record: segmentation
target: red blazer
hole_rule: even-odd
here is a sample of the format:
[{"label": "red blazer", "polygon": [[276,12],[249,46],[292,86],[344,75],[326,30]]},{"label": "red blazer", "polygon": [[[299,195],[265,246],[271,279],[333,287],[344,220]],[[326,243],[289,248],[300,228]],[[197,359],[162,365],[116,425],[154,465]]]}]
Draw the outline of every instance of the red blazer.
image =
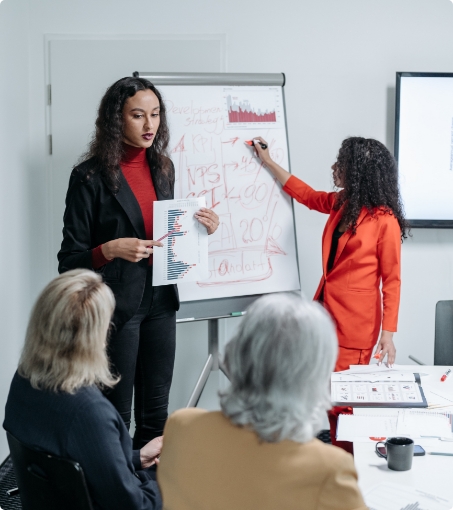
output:
[{"label": "red blazer", "polygon": [[291,176],[283,188],[289,195],[309,208],[329,215],[322,237],[322,251],[323,275],[314,297],[316,301],[324,290],[324,303],[336,322],[339,345],[346,348],[365,349],[372,348],[377,342],[380,329],[396,332],[400,295],[400,284],[401,231],[397,220],[393,215],[377,209],[373,217],[364,207],[358,216],[356,234],[352,235],[348,230],[339,239],[336,256],[331,271],[327,274],[327,264],[331,246],[333,232],[341,219],[342,211],[333,210],[337,193],[317,192],[295,176]]}]

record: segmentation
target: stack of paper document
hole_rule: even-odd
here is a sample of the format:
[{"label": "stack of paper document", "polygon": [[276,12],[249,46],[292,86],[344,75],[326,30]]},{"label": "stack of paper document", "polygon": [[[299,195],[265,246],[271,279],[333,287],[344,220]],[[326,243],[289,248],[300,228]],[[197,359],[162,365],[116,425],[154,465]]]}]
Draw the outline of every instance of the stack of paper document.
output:
[{"label": "stack of paper document", "polygon": [[409,437],[413,439],[422,438],[441,438],[445,440],[453,440],[452,423],[452,413],[412,409],[399,409],[396,414],[383,410],[378,414],[340,415],[337,428],[337,440],[346,441],[367,442],[374,441],[396,436]]}]

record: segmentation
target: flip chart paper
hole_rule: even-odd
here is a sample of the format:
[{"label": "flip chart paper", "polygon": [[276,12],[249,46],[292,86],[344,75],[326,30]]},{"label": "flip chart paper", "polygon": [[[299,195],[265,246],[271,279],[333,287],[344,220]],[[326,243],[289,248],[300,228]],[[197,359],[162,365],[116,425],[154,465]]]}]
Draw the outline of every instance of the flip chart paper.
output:
[{"label": "flip chart paper", "polygon": [[282,88],[278,86],[223,86],[217,85],[195,86],[164,85],[160,88],[166,106],[171,135],[169,151],[175,170],[175,198],[205,197],[207,206],[218,214],[220,223],[216,232],[209,236],[208,277],[197,281],[184,280],[178,288],[182,302],[300,290],[291,199],[245,141],[261,136],[268,142],[270,153],[274,160],[285,168],[289,168],[289,163]]}]

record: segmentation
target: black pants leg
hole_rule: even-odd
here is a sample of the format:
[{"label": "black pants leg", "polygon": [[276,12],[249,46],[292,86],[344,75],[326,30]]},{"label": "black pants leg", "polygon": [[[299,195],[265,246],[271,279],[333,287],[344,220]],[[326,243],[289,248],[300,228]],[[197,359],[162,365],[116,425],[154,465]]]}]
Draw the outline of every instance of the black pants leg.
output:
[{"label": "black pants leg", "polygon": [[[141,323],[137,365],[135,372],[135,423],[134,448],[140,448],[153,438],[162,435],[168,415],[168,400],[175,361],[176,337],[176,314],[173,303],[172,290],[167,286],[154,287],[154,297],[151,311]],[[172,305],[172,311],[168,311],[168,303]]]},{"label": "black pants leg", "polygon": [[121,379],[114,389],[106,392],[106,396],[118,410],[128,428],[130,427],[133,389],[135,385],[135,409],[136,429],[134,439],[134,448],[140,448],[150,440],[162,434],[168,414],[168,401],[174,365],[176,328],[176,314],[172,290],[168,286],[152,287],[152,269],[150,268],[141,304],[135,315],[117,332],[110,338],[108,351],[113,371],[121,375]]}]

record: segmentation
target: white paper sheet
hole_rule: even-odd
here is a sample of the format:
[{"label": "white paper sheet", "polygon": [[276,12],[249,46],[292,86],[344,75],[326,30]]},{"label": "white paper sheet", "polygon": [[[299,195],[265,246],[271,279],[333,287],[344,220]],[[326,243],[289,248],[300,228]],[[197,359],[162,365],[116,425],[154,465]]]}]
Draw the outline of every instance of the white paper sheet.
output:
[{"label": "white paper sheet", "polygon": [[432,388],[431,385],[423,383],[423,389],[429,408],[438,408],[453,407],[453,395],[440,391],[435,387]]},{"label": "white paper sheet", "polygon": [[388,437],[396,436],[397,432],[398,416],[385,415],[379,416],[366,416],[340,415],[337,428],[337,440],[341,441],[374,442],[378,440],[384,440]]},{"label": "white paper sheet", "polygon": [[374,487],[365,494],[364,498],[369,510],[452,510],[453,507],[451,502],[438,496],[424,492],[408,486],[384,482]]},{"label": "white paper sheet", "polygon": [[403,436],[408,434],[412,437],[418,438],[421,437],[432,437],[453,439],[452,428],[452,421],[451,414],[447,412],[424,410],[410,410],[406,409],[400,411],[398,419],[398,434]]},{"label": "white paper sheet", "polygon": [[415,439],[424,437],[429,438],[443,438],[448,439],[453,438],[452,427],[452,418],[450,413],[446,413],[426,410],[406,409],[399,409],[397,414],[391,412],[387,408],[378,413],[366,414],[366,410],[358,415],[340,415],[337,430],[337,440],[363,442],[372,442],[378,440],[375,438],[386,438],[394,436],[408,437]]},{"label": "white paper sheet", "polygon": [[163,248],[155,248],[153,256],[153,286],[172,284],[186,282],[199,281],[208,278],[208,236],[206,228],[198,222],[194,215],[202,207],[206,207],[206,199],[201,198],[155,201],[154,205],[153,236],[155,241],[170,232],[170,234],[162,240]]}]

